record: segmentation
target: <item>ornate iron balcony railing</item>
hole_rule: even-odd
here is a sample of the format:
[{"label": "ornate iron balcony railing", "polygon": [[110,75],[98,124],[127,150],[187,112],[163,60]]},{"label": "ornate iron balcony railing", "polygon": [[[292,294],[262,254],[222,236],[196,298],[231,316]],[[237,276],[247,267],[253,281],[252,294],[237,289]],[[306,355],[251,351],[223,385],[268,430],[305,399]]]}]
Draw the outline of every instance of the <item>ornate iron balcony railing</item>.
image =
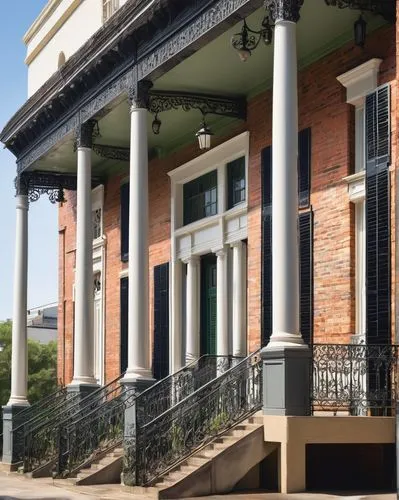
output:
[{"label": "ornate iron balcony railing", "polygon": [[397,378],[398,346],[394,345],[335,344],[314,344],[313,349],[311,391],[311,410],[313,414],[318,411],[343,412],[350,415],[370,415],[389,416],[395,413],[396,400],[398,395]]},{"label": "ornate iron balcony railing", "polygon": [[[262,377],[261,360],[258,351],[221,374],[213,373],[212,379],[184,398],[177,396],[179,401],[154,419],[142,418],[129,431],[124,440],[125,449],[124,482],[130,485],[148,485],[172,466],[214,438],[261,408],[262,400]],[[177,390],[173,393],[178,394]]]}]

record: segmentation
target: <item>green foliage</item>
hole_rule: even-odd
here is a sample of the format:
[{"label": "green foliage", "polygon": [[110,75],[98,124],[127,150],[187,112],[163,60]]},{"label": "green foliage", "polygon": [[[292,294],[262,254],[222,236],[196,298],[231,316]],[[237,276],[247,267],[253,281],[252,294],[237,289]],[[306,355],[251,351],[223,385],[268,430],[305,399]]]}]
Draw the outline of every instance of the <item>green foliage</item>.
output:
[{"label": "green foliage", "polygon": [[222,431],[226,425],[228,421],[228,417],[227,413],[223,412],[214,417],[211,421],[210,424],[210,432],[213,434],[218,434],[218,432]]},{"label": "green foliage", "polygon": [[[55,391],[57,387],[57,375],[56,371],[57,363],[57,346],[55,342],[51,342],[48,344],[41,344],[36,341],[28,340],[28,399],[31,404]],[[5,405],[9,399],[10,391],[11,367],[11,335],[12,325],[9,320],[8,322],[0,323],[0,343],[3,348],[0,354],[0,405]]]}]

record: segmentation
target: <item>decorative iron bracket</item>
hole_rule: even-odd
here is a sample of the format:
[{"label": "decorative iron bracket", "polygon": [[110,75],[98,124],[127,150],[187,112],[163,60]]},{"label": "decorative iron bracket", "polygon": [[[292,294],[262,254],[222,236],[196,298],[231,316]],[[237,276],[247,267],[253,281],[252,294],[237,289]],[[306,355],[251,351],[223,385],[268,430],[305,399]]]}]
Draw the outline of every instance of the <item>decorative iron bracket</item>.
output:
[{"label": "decorative iron bracket", "polygon": [[170,91],[162,91],[152,90],[150,93],[148,108],[150,112],[156,115],[162,112],[182,108],[185,112],[193,109],[198,110],[204,115],[208,114],[212,114],[237,118],[244,120],[246,119],[246,99],[243,97],[234,97],[186,92]]},{"label": "decorative iron bracket", "polygon": [[99,156],[107,159],[128,162],[130,157],[130,148],[113,146],[100,144],[93,144],[92,147],[93,151]]},{"label": "decorative iron bracket", "polygon": [[[43,194],[47,194],[51,203],[55,204],[56,203],[65,201],[64,190],[77,190],[77,179],[76,175],[70,174],[58,174],[40,171],[28,171],[16,177],[15,182],[16,194],[24,194],[28,196],[29,202],[36,202]],[[93,179],[92,182],[93,187],[97,186],[101,182],[97,179]]]}]

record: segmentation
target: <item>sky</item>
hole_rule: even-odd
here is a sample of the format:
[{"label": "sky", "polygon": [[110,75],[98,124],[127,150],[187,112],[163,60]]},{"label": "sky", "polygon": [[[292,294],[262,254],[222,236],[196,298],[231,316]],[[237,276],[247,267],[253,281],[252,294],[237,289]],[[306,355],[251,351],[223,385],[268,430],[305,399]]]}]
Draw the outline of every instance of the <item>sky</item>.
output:
[{"label": "sky", "polygon": [[[0,82],[0,130],[27,99],[27,69],[24,63],[26,52],[22,37],[47,2],[47,0],[14,0],[10,2],[2,2],[2,12],[0,18]],[[58,251],[57,206],[50,203],[45,194],[39,201],[30,204],[29,215],[28,308],[30,308],[57,301],[58,273],[57,269]],[[0,142],[0,220],[1,224],[0,239],[0,321],[12,317],[13,303],[12,304],[15,234],[15,200],[14,179],[16,175],[15,157],[4,148]]]}]

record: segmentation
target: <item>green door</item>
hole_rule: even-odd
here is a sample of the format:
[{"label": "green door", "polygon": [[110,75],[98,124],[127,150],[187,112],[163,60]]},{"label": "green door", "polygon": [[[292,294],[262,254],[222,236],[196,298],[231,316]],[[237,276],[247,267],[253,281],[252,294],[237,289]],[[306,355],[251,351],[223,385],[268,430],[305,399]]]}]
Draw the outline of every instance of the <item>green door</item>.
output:
[{"label": "green door", "polygon": [[216,295],[217,277],[216,264],[216,256],[213,255],[202,258],[201,263],[201,354],[216,354]]}]

